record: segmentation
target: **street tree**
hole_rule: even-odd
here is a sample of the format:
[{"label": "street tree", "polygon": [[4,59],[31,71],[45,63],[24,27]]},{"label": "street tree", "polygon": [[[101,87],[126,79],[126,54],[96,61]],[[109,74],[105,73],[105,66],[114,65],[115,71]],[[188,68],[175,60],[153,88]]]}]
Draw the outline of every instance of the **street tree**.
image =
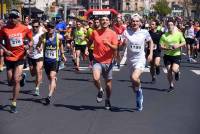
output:
[{"label": "street tree", "polygon": [[172,10],[171,9],[168,4],[170,4],[165,0],[158,0],[154,6],[155,7],[153,7],[156,12],[162,17],[163,17],[171,13]]}]

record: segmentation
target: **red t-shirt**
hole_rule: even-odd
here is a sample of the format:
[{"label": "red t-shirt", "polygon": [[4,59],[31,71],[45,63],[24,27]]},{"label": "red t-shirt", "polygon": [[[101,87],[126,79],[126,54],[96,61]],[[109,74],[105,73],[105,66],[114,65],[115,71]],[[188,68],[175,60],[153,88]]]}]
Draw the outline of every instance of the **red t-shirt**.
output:
[{"label": "red t-shirt", "polygon": [[121,37],[122,33],[125,31],[126,27],[124,25],[114,24],[113,27],[113,29],[116,33],[118,37],[118,45],[121,45],[122,44]]},{"label": "red t-shirt", "polygon": [[24,38],[26,37],[32,40],[32,31],[26,26],[19,23],[15,26],[14,27],[8,26],[3,27],[0,31],[1,38],[4,39],[5,39],[5,48],[13,53],[16,56],[10,55],[12,56],[7,56],[6,55],[5,60],[10,61],[17,61],[23,59],[25,55],[24,42]]},{"label": "red t-shirt", "polygon": [[108,28],[104,31],[102,29],[94,30],[91,36],[91,40],[92,39],[94,43],[94,47],[93,54],[94,57],[98,62],[106,64],[110,64],[112,61],[114,54],[114,50],[112,49],[107,45],[103,43],[104,38],[105,39],[109,41],[112,45],[117,45],[118,43],[117,37],[116,33],[112,30]]}]

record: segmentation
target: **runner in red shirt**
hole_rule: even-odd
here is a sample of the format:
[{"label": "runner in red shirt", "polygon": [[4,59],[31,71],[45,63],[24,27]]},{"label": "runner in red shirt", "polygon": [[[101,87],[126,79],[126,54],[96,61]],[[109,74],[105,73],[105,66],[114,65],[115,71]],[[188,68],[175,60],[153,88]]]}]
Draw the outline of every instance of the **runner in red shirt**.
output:
[{"label": "runner in red shirt", "polygon": [[[94,83],[96,87],[97,87],[99,91],[96,99],[98,103],[102,102],[103,98],[104,91],[103,90],[100,82],[100,78],[101,74],[102,74],[105,80],[106,86],[105,84],[106,90],[106,94],[105,107],[106,109],[110,109],[111,107],[110,101],[112,84],[112,70],[113,64],[112,62],[114,57],[114,53],[117,48],[118,40],[117,41],[117,36],[115,32],[109,28],[110,22],[109,18],[107,17],[102,17],[100,22],[101,24],[101,28],[99,29],[94,30],[91,36],[90,40],[88,44],[89,48],[92,43],[94,43],[94,47],[93,54],[94,58],[93,73]],[[86,54],[88,54],[88,50],[86,48]]]},{"label": "runner in red shirt", "polygon": [[0,39],[2,43],[3,39],[5,43],[4,47],[2,44],[1,46],[3,49],[6,56],[5,57],[5,62],[7,70],[8,81],[8,85],[13,86],[13,97],[11,107],[11,111],[12,113],[16,113],[17,112],[16,107],[16,101],[18,97],[20,89],[20,86],[24,86],[25,82],[25,74],[22,74],[24,61],[24,57],[26,53],[26,49],[24,43],[23,43],[25,38],[27,38],[29,41],[29,48],[31,52],[32,40],[32,32],[25,26],[20,23],[20,13],[18,10],[14,9],[10,12],[9,16],[9,20],[7,25],[1,29],[0,34],[1,35],[2,35]]},{"label": "runner in red shirt", "polygon": [[120,62],[121,58],[120,51],[123,49],[121,35],[122,37],[122,34],[126,28],[123,24],[123,22],[121,14],[120,14],[118,15],[117,16],[116,22],[113,26],[113,30],[117,33],[118,39],[118,48],[116,52],[116,57],[118,69],[120,69]]}]

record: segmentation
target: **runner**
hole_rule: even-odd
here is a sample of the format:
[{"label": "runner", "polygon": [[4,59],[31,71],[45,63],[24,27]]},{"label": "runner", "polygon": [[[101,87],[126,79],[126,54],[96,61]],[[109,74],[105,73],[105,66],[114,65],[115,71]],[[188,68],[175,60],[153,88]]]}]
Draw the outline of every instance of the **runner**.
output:
[{"label": "runner", "polygon": [[[105,108],[109,110],[111,107],[110,99],[111,95],[112,87],[112,69],[113,65],[112,63],[114,56],[114,52],[116,51],[118,42],[116,33],[109,28],[110,22],[109,18],[104,16],[105,17],[102,17],[100,22],[101,24],[101,29],[94,30],[91,36],[90,40],[88,44],[89,48],[94,42],[94,48],[93,53],[94,57],[93,74],[94,83],[98,90],[99,91],[96,99],[98,103],[102,102],[103,98],[104,91],[101,85],[100,78],[101,74],[102,74],[105,81],[106,87],[106,93]],[[86,49],[86,53],[88,54],[88,52]]]},{"label": "runner", "polygon": [[87,41],[86,34],[87,30],[83,28],[82,23],[81,21],[77,21],[76,24],[76,28],[74,33],[75,47],[75,54],[76,54],[75,58],[75,62],[76,68],[75,66],[76,71],[79,71],[80,63],[80,59],[81,53],[84,60],[85,56],[85,51],[87,43]]},{"label": "runner", "polygon": [[169,31],[162,35],[160,42],[161,47],[164,51],[164,58],[163,56],[165,67],[166,65],[167,70],[168,74],[167,72],[168,81],[170,86],[168,90],[168,92],[174,90],[174,82],[173,75],[175,79],[175,80],[179,80],[179,70],[181,55],[181,47],[185,45],[186,43],[184,38],[181,32],[175,30],[175,22],[173,19],[169,19],[167,23],[168,30]]},{"label": "runner", "polygon": [[124,50],[123,49],[121,35],[122,37],[122,34],[126,28],[123,24],[122,16],[123,15],[119,14],[117,16],[116,22],[113,26],[113,30],[117,33],[118,39],[118,48],[116,52],[116,61],[117,63],[116,64],[118,68],[119,70],[120,68],[120,64],[121,58],[120,51]]},{"label": "runner", "polygon": [[[162,33],[162,32],[157,31],[157,27],[159,24],[160,23],[156,20],[152,20],[150,24],[150,28],[149,32],[153,41],[154,45],[153,52],[153,59],[150,63],[150,71],[152,78],[152,83],[155,83],[156,81],[156,79],[155,72],[158,76],[160,73],[160,64],[161,48],[159,43]],[[150,52],[148,48],[147,53],[148,56]]]},{"label": "runner", "polygon": [[187,26],[185,32],[185,37],[187,48],[188,61],[191,62],[195,61],[194,60],[193,58],[195,57],[193,57],[194,51],[195,39],[195,35],[193,25],[193,21],[189,21],[187,24]]},{"label": "runner", "polygon": [[124,40],[124,42],[127,46],[127,54],[128,66],[131,74],[130,75],[131,81],[132,79],[133,90],[136,94],[136,106],[138,111],[142,111],[143,107],[143,97],[140,79],[140,77],[145,68],[146,59],[145,56],[145,50],[144,52],[145,46],[145,42],[147,42],[149,46],[149,54],[147,58],[149,62],[152,60],[153,52],[153,42],[149,33],[147,30],[143,29],[140,28],[142,23],[142,17],[138,14],[133,14],[131,18],[130,27],[125,30],[122,36],[122,37]]},{"label": "runner", "polygon": [[28,56],[28,60],[31,76],[36,76],[35,85],[35,95],[38,96],[40,95],[39,90],[40,85],[42,80],[42,76],[43,60],[43,52],[38,52],[37,47],[37,45],[39,41],[39,39],[43,33],[42,34],[39,30],[40,24],[39,20],[35,20],[32,22],[33,32],[33,48],[31,52],[29,52]]},{"label": "runner", "polygon": [[[1,47],[0,50],[0,72],[2,72],[3,71],[4,61],[3,49]],[[0,30],[4,27],[4,23],[3,19],[0,19]],[[2,36],[1,34],[0,36]],[[1,42],[0,41],[0,43],[1,43]],[[3,43],[3,42],[2,41],[2,43]]]},{"label": "runner", "polygon": [[[63,18],[59,17],[57,19],[57,23],[55,27],[57,32],[61,35],[62,35],[62,43],[65,48],[66,45],[66,41],[64,36],[66,31],[67,25],[65,21],[61,19]],[[63,62],[62,60],[59,65],[59,70],[66,68],[65,67],[64,63]]]},{"label": "runner", "polygon": [[20,23],[20,13],[18,10],[14,9],[10,11],[9,17],[9,21],[7,25],[1,29],[0,34],[2,38],[1,40],[5,40],[5,46],[6,47],[2,46],[6,55],[5,58],[6,70],[7,68],[8,84],[11,86],[13,86],[13,95],[11,107],[11,112],[13,113],[17,113],[16,104],[17,99],[19,95],[20,87],[20,86],[24,86],[25,82],[25,75],[22,75],[23,69],[24,60],[25,52],[25,46],[23,42],[25,37],[27,37],[29,40],[29,45],[31,49],[32,43],[32,32],[25,26]]},{"label": "runner", "polygon": [[[88,28],[87,35],[88,40],[89,40],[91,36],[93,31],[101,28],[100,22],[99,18],[95,18],[94,21],[93,28],[92,28],[89,30]],[[89,68],[92,68],[94,59],[93,53],[94,47],[94,42],[89,48],[89,50],[87,46],[87,48],[89,53],[89,59],[90,61]]]},{"label": "runner", "polygon": [[44,49],[44,68],[49,81],[49,93],[45,100],[46,101],[46,105],[48,105],[50,104],[52,95],[56,88],[56,84],[57,78],[56,76],[58,72],[59,66],[59,64],[61,60],[61,57],[63,61],[66,61],[66,58],[64,54],[64,50],[62,42],[62,36],[55,31],[54,26],[55,26],[54,23],[50,22],[49,22],[47,26],[47,32],[48,33],[44,34],[43,39],[40,39],[40,41],[37,46],[39,52],[42,52],[42,45]]},{"label": "runner", "polygon": [[73,47],[73,29],[74,31],[73,27],[73,23],[74,22],[70,21],[68,26],[67,27],[66,32],[64,36],[65,36],[66,42],[67,52],[71,54],[72,56],[73,54],[73,50],[74,52]]}]

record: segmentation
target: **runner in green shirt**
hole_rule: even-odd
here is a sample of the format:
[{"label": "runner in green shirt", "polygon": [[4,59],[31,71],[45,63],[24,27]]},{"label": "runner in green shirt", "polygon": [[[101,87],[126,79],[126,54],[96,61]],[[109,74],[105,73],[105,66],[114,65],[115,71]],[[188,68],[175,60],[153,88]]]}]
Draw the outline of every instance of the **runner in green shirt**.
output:
[{"label": "runner in green shirt", "polygon": [[175,80],[179,80],[179,69],[181,57],[181,47],[185,45],[186,43],[184,38],[181,32],[176,31],[175,28],[175,21],[173,20],[168,20],[167,24],[168,30],[169,31],[164,34],[163,34],[160,40],[160,43],[161,47],[164,51],[164,55],[163,60],[164,58],[164,63],[167,69],[167,75],[170,86],[169,90],[167,91],[169,92],[173,90],[174,90],[174,84],[173,75],[175,78]]}]

